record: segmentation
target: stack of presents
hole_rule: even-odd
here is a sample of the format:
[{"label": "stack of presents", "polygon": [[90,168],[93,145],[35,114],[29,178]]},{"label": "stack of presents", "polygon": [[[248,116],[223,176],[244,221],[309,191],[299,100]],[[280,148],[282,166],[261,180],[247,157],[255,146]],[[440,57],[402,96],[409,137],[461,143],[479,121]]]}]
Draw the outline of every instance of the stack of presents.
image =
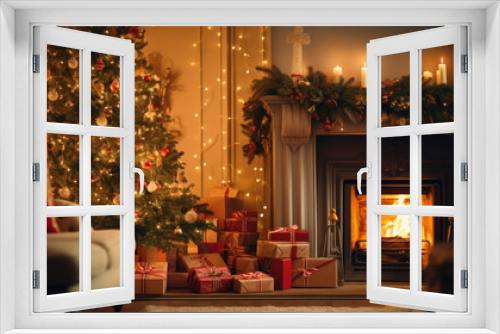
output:
[{"label": "stack of presents", "polygon": [[[203,244],[207,251],[199,247],[197,254],[189,254],[187,244],[178,244],[179,249],[172,249],[166,254],[157,249],[145,250],[139,248],[136,256],[135,289],[136,294],[163,294],[172,289],[187,288],[196,293],[236,292],[241,293],[263,293],[294,288],[337,288],[337,261],[332,258],[310,258],[309,233],[294,226],[266,231],[265,240],[260,240],[257,230],[257,211],[230,211],[230,218],[212,220],[219,231],[209,231],[204,235]],[[153,252],[157,257],[151,256],[147,256]]]}]

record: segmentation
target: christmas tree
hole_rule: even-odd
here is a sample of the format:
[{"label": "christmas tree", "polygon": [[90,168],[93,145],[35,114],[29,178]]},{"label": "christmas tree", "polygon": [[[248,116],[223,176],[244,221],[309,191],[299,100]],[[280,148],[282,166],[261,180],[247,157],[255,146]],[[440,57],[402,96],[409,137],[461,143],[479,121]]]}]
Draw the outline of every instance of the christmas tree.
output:
[{"label": "christmas tree", "polygon": [[[160,247],[166,251],[171,248],[179,248],[175,243],[192,241],[199,245],[202,233],[208,229],[216,230],[214,225],[199,217],[207,212],[207,204],[199,204],[200,198],[191,192],[193,185],[188,183],[183,171],[185,165],[181,160],[183,152],[177,150],[176,133],[169,130],[170,118],[168,97],[175,84],[176,74],[172,69],[163,69],[162,73],[156,73],[145,57],[143,51],[146,45],[145,30],[137,27],[73,27],[79,30],[116,37],[131,39],[135,45],[136,55],[135,99],[136,165],[145,172],[145,192],[140,196],[136,190],[136,238],[139,245]],[[48,51],[48,122],[79,124],[79,107],[79,51],[50,45]],[[93,126],[120,126],[120,57],[92,52],[91,58],[92,68],[91,80],[92,88],[91,116]],[[48,135],[48,167],[50,178],[50,196],[79,203],[79,137],[67,135]],[[91,143],[92,205],[120,205],[120,139],[107,137],[93,137]],[[119,218],[111,216],[92,217],[92,226],[97,229],[119,228]]]}]

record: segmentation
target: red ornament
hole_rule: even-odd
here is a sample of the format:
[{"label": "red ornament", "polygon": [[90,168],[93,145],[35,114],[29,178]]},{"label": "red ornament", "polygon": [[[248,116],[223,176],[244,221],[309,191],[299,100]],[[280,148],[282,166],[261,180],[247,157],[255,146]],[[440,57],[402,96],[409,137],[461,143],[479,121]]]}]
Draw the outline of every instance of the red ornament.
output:
[{"label": "red ornament", "polygon": [[162,188],[162,187],[161,183],[156,183],[158,191],[159,190],[163,189]]},{"label": "red ornament", "polygon": [[97,59],[95,63],[95,69],[99,70],[103,70],[105,67],[106,66],[104,61],[101,59]]},{"label": "red ornament", "polygon": [[134,37],[136,37],[138,35],[139,31],[139,30],[137,26],[134,26],[130,28],[129,31],[130,35]]},{"label": "red ornament", "polygon": [[151,170],[153,166],[151,162],[151,161],[148,160],[143,163],[143,167],[146,169]]},{"label": "red ornament", "polygon": [[256,149],[256,146],[254,142],[250,142],[248,146],[249,150],[249,151],[251,154],[255,153]]},{"label": "red ornament", "polygon": [[166,148],[163,148],[160,152],[160,153],[162,157],[166,157],[170,154],[170,150],[169,149],[165,147]]},{"label": "red ornament", "polygon": [[324,130],[326,134],[330,133],[330,132],[335,124],[335,122],[331,123],[328,117],[326,117],[326,119],[324,123],[322,124],[323,130]]},{"label": "red ornament", "polygon": [[134,215],[136,219],[137,218],[140,216],[140,213],[137,211],[136,210]]},{"label": "red ornament", "polygon": [[382,98],[382,104],[387,104],[388,102],[388,98],[385,94]]},{"label": "red ornament", "polygon": [[393,81],[392,81],[388,78],[387,78],[382,82],[385,87],[392,87],[393,85]]},{"label": "red ornament", "polygon": [[252,125],[250,128],[252,132],[255,132],[257,128],[256,127],[255,125]]},{"label": "red ornament", "polygon": [[111,85],[110,86],[110,90],[115,93],[119,91],[120,89],[120,85],[119,81],[113,81]]},{"label": "red ornament", "polygon": [[147,75],[145,76],[144,77],[144,81],[146,82],[150,82],[152,78],[151,75]]},{"label": "red ornament", "polygon": [[108,155],[109,155],[113,152],[109,149],[106,151]]},{"label": "red ornament", "polygon": [[158,109],[159,108],[159,104],[153,101],[152,104],[152,105],[154,109]]}]

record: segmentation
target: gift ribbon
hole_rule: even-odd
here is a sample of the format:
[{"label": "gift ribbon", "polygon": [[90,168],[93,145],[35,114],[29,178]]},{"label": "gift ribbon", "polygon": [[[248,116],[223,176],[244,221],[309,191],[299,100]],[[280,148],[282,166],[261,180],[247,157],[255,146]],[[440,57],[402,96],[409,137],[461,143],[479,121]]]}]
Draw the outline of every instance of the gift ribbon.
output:
[{"label": "gift ribbon", "polygon": [[290,232],[291,242],[294,242],[295,240],[295,231],[297,231],[299,229],[297,225],[293,225],[288,227],[283,227],[275,228],[274,230],[270,231],[268,231],[268,235],[267,239],[270,240],[270,235],[275,233],[282,232]]},{"label": "gift ribbon", "polygon": [[298,249],[297,244],[294,242],[292,242],[291,258],[295,258],[297,257],[297,253]]},{"label": "gift ribbon", "polygon": [[156,268],[152,266],[148,266],[148,262],[144,262],[144,263],[141,262],[136,264],[138,269],[135,270],[135,274],[139,274],[142,275],[142,294],[145,294],[146,276],[147,275],[155,276],[160,277],[164,277],[161,275],[157,274],[153,274],[152,271]]},{"label": "gift ribbon", "polygon": [[336,261],[336,259],[332,259],[325,262],[315,267],[307,268],[307,258],[303,258],[304,262],[304,263],[303,267],[299,268],[298,269],[293,271],[300,272],[294,277],[293,277],[292,281],[294,281],[301,276],[304,277],[306,288],[308,285],[308,278],[315,272],[331,263]]},{"label": "gift ribbon", "polygon": [[259,284],[259,292],[262,292],[262,279],[263,277],[267,277],[269,276],[265,274],[257,271],[258,272],[249,272],[242,274],[243,279],[247,279],[249,280],[254,279],[258,280]]},{"label": "gift ribbon", "polygon": [[219,288],[219,277],[225,275],[230,275],[229,273],[223,272],[214,272],[216,271],[212,268],[211,267],[211,271],[207,273],[196,273],[197,277],[202,276],[211,276],[212,278],[212,284],[213,292],[218,292]]}]

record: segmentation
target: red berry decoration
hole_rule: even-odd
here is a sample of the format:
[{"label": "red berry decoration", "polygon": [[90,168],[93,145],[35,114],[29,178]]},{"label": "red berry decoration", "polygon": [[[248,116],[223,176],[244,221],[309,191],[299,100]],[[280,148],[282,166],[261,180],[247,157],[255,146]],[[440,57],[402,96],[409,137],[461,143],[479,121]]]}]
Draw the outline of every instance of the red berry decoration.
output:
[{"label": "red berry decoration", "polygon": [[100,70],[104,70],[105,66],[106,66],[104,61],[101,59],[97,59],[95,63],[95,69]]},{"label": "red berry decoration", "polygon": [[250,142],[248,146],[250,154],[254,154],[256,150],[256,146],[254,142]]},{"label": "red berry decoration", "polygon": [[135,37],[139,34],[139,30],[137,26],[134,26],[130,28],[129,31],[130,35],[134,37]]},{"label": "red berry decoration", "polygon": [[113,81],[111,85],[110,86],[110,90],[115,93],[119,91],[120,89],[120,85],[119,81]]},{"label": "red berry decoration", "polygon": [[146,169],[151,170],[153,166],[151,162],[151,161],[148,160],[143,163],[143,167]]},{"label": "red berry decoration", "polygon": [[332,131],[333,126],[335,123],[335,122],[332,124],[327,116],[326,119],[324,123],[322,124],[323,130],[324,130],[326,134],[330,133],[331,129]]},{"label": "red berry decoration", "polygon": [[147,75],[145,76],[144,77],[144,81],[146,82],[150,82],[152,79],[151,75]]},{"label": "red berry decoration", "polygon": [[166,157],[170,154],[170,150],[167,148],[163,148],[160,152],[160,153],[162,157]]}]

